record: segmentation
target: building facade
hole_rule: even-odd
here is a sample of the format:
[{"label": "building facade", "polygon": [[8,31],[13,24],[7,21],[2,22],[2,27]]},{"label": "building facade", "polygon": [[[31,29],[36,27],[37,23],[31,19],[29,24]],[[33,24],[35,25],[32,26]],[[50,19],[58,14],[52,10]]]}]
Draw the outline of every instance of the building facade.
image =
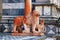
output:
[{"label": "building facade", "polygon": [[[40,18],[43,18],[45,22],[46,25],[54,25],[54,27],[56,23],[56,19],[57,21],[60,16],[60,0],[32,0],[32,4],[33,8],[32,9],[38,10],[40,13]],[[24,16],[24,0],[0,0],[0,12],[2,16],[1,23],[0,21],[1,24],[5,24],[9,26],[9,25],[12,26],[13,24],[13,18],[17,16]],[[58,29],[55,31],[60,32],[58,28],[59,27],[55,28]]]},{"label": "building facade", "polygon": [[[57,20],[57,17],[58,19],[60,15],[60,11],[57,9],[60,9],[55,6],[56,5],[60,6],[59,4],[59,0],[58,1],[54,0],[32,0],[32,2],[33,8],[41,12],[40,13],[40,14],[42,18],[43,16],[44,20]],[[10,17],[20,16],[24,15],[24,0],[2,0],[1,4],[2,6],[1,7],[2,11],[1,9],[2,17],[7,17],[5,16]]]},{"label": "building facade", "polygon": [[[59,7],[60,6],[60,3],[59,3],[60,2],[59,0],[36,0],[33,2],[33,5],[36,11],[37,10],[40,11],[40,14],[41,15],[40,18],[43,18],[45,22],[46,25],[50,26],[50,27],[55,26],[56,27],[56,34],[60,33],[60,27],[58,27],[58,24],[56,23],[56,20],[58,20],[59,17],[60,17],[60,7]],[[51,26],[51,25],[53,25]],[[54,28],[53,29],[54,29]],[[49,31],[50,32],[50,31]]]},{"label": "building facade", "polygon": [[12,15],[16,16],[19,15],[23,15],[24,7],[24,0],[3,0],[2,3],[2,9],[3,15],[14,16]]},{"label": "building facade", "polygon": [[11,25],[9,26],[13,25],[13,18],[17,16],[23,16],[24,14],[24,0],[1,0],[0,3],[1,6],[0,7],[1,9],[0,10],[2,14],[1,13],[2,17],[0,24]]}]

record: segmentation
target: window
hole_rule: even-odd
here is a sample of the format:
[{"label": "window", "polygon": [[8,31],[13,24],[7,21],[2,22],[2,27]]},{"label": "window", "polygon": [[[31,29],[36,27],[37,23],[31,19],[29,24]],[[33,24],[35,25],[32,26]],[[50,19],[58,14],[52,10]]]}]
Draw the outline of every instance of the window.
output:
[{"label": "window", "polygon": [[51,6],[35,6],[35,9],[39,11],[41,16],[51,16],[52,14],[52,10]]},{"label": "window", "polygon": [[3,3],[17,3],[24,2],[24,0],[2,0]]},{"label": "window", "polygon": [[3,9],[3,15],[8,15],[15,16],[20,15],[24,15],[24,9]]},{"label": "window", "polygon": [[35,2],[35,0],[32,0],[32,2]]},{"label": "window", "polygon": [[36,0],[37,4],[38,2],[41,3],[49,3],[50,0]]},{"label": "window", "polygon": [[51,7],[49,6],[44,6],[44,15],[48,16],[51,15]]},{"label": "window", "polygon": [[42,15],[42,6],[36,6],[35,9],[40,12],[40,15]]}]

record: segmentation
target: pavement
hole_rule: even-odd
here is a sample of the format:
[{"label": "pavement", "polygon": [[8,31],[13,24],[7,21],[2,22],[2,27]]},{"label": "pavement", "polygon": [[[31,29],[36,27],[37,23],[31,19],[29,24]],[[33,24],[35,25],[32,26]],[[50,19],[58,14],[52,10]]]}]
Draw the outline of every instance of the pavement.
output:
[{"label": "pavement", "polygon": [[39,40],[45,38],[45,36],[13,36],[9,34],[5,33],[0,33],[0,40]]}]

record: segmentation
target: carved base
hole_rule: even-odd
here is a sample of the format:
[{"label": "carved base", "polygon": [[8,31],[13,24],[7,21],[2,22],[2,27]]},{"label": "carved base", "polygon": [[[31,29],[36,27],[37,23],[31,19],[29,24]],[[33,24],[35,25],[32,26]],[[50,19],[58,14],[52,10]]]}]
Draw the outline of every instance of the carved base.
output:
[{"label": "carved base", "polygon": [[43,36],[45,34],[43,33],[13,33],[10,35],[15,36]]}]

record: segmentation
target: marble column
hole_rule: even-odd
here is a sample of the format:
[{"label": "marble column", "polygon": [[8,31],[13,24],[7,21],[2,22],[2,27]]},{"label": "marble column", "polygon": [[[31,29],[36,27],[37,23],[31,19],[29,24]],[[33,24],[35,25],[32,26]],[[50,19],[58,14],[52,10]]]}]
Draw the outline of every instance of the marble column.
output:
[{"label": "marble column", "polygon": [[24,12],[24,16],[27,16],[30,12],[31,14],[32,6],[32,0],[24,0],[24,5],[25,3],[24,7],[25,5]]}]

